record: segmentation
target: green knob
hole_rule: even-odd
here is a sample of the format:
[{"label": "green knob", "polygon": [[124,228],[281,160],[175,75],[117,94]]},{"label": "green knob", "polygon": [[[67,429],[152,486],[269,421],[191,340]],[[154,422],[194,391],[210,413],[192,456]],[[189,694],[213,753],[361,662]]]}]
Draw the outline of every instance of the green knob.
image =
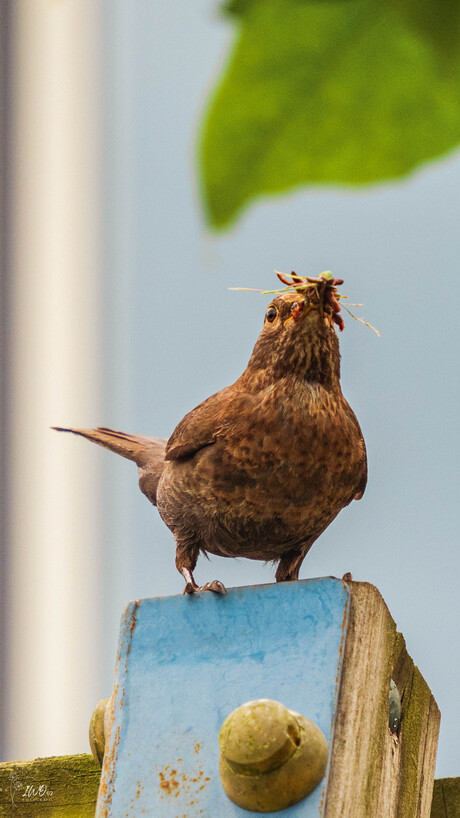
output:
[{"label": "green knob", "polygon": [[224,722],[219,734],[221,782],[228,797],[242,809],[264,813],[283,809],[300,801],[315,789],[325,774],[328,756],[328,745],[323,733],[313,722],[276,701],[264,699],[246,703],[231,713]]},{"label": "green knob", "polygon": [[98,703],[91,717],[89,729],[89,741],[91,750],[93,757],[98,764],[102,766],[105,748],[106,728],[105,723],[107,709],[111,699],[101,699]]}]

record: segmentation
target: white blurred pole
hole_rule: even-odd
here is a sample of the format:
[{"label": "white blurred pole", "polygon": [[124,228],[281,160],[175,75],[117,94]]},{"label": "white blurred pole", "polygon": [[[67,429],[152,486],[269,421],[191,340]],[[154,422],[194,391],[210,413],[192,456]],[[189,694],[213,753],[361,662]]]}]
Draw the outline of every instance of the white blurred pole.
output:
[{"label": "white blurred pole", "polygon": [[8,753],[10,760],[88,751],[87,730],[91,710],[102,693],[98,688],[98,658],[100,582],[97,529],[98,477],[89,471],[88,451],[49,429],[50,424],[93,424],[98,420],[100,337],[99,321],[98,218],[98,3],[93,0],[15,0],[14,64],[13,220],[12,362],[10,526],[12,533],[9,623],[8,712]]}]

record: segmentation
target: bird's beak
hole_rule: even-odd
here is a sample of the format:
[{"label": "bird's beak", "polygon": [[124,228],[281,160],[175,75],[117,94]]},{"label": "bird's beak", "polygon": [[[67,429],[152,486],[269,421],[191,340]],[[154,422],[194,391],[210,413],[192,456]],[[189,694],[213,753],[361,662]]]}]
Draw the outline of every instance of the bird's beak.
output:
[{"label": "bird's beak", "polygon": [[291,316],[294,321],[298,321],[303,314],[305,309],[306,303],[305,301],[297,301],[292,305],[291,310]]},{"label": "bird's beak", "polygon": [[301,318],[301,316],[305,314],[305,307],[307,306],[305,301],[297,301],[292,304],[290,311],[290,314],[285,318],[284,323],[286,323],[292,320],[296,322]]},{"label": "bird's beak", "polygon": [[300,301],[297,301],[292,304],[289,317],[288,315],[285,322],[292,320],[296,322],[301,318],[305,316],[311,309],[316,309],[320,306],[309,300],[304,300]]}]

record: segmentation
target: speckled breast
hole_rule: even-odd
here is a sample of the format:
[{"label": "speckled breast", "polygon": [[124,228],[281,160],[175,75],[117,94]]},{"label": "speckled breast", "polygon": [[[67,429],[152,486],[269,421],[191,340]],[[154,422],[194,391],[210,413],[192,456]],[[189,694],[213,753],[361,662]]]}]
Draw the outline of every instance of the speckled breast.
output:
[{"label": "speckled breast", "polygon": [[290,403],[288,407],[280,403],[268,413],[265,407],[244,420],[245,434],[241,434],[242,424],[228,427],[215,443],[205,448],[190,460],[169,463],[159,491],[159,511],[168,526],[190,536],[196,531],[202,549],[223,556],[244,556],[257,559],[274,559],[298,544],[317,537],[352,498],[365,469],[365,449],[357,421],[343,397],[319,389],[314,401]]}]

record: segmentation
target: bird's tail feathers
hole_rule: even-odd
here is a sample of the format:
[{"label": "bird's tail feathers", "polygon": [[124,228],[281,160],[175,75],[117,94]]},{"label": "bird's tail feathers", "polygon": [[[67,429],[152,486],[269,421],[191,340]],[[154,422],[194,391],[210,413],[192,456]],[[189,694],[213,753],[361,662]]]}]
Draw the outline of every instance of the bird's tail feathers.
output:
[{"label": "bird's tail feathers", "polygon": [[160,438],[133,435],[103,427],[98,427],[94,429],[83,429],[67,427],[52,427],[54,430],[68,432],[81,436],[118,454],[137,463],[138,466],[142,466],[148,461],[154,459],[163,460],[164,452],[167,440]]}]

